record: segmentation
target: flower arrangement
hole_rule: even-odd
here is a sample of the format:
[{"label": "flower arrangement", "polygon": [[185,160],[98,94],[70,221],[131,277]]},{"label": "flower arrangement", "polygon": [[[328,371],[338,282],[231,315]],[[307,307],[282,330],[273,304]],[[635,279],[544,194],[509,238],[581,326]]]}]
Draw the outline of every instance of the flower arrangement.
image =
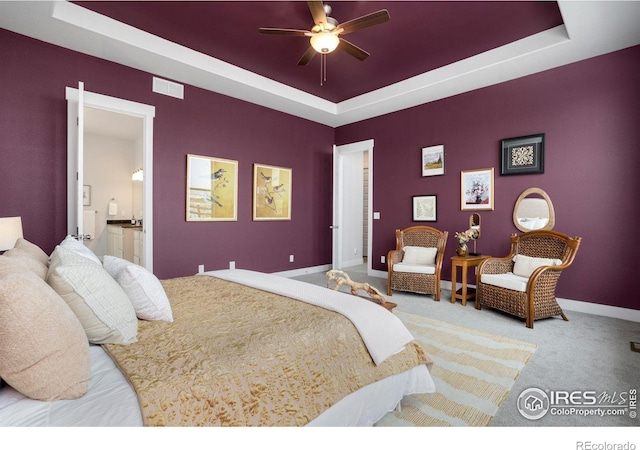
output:
[{"label": "flower arrangement", "polygon": [[471,228],[463,232],[456,232],[454,236],[457,240],[458,240],[459,244],[465,244],[470,240],[474,239],[473,240],[477,239],[479,234],[477,229]]}]

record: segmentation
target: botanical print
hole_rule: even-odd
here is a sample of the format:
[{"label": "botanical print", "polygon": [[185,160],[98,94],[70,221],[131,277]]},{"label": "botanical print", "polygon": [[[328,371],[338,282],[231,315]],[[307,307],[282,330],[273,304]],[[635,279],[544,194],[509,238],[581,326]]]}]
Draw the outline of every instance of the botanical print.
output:
[{"label": "botanical print", "polygon": [[485,169],[465,171],[461,172],[461,197],[462,199],[461,210],[494,210],[493,197],[493,168],[489,169]]},{"label": "botanical print", "polygon": [[258,164],[254,164],[254,181],[253,204],[253,220],[290,220],[291,216],[291,202],[292,170],[288,168],[277,167]]},{"label": "botanical print", "polygon": [[187,180],[187,221],[237,221],[237,161],[193,155],[188,155]]},{"label": "botanical print", "polygon": [[444,145],[438,145],[436,146],[426,147],[422,149],[422,176],[427,176],[440,175],[444,174]]},{"label": "botanical print", "polygon": [[413,197],[413,221],[436,221],[437,216],[436,213],[436,195],[430,196],[417,196]]}]

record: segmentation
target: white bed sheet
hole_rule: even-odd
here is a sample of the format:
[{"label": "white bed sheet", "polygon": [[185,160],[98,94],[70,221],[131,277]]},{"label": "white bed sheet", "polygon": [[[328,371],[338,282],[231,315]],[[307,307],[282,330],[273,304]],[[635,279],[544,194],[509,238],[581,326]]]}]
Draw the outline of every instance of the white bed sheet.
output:
[{"label": "white bed sheet", "polygon": [[[81,427],[103,427],[108,426],[131,427],[142,426],[143,422],[136,394],[124,376],[101,346],[92,345],[90,349],[92,377],[87,393],[79,399],[44,402],[28,398],[6,385],[0,388],[0,426],[31,426],[54,427],[72,426]],[[413,369],[377,382],[349,395],[309,423],[310,426],[370,426],[396,407],[404,395],[420,392],[435,392],[435,386],[425,365],[421,365]]]}]

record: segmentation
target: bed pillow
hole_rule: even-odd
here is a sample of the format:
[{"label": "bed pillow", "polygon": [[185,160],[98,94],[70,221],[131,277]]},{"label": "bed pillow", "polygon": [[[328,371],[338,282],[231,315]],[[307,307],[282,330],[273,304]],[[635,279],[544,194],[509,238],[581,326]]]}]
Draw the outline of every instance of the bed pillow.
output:
[{"label": "bed pillow", "polygon": [[125,292],[103,267],[84,257],[62,247],[58,245],[52,254],[47,278],[47,282],[67,303],[79,319],[91,343],[100,344],[112,343],[117,344],[128,344],[137,341],[137,318],[133,307]]},{"label": "bed pillow", "polygon": [[103,264],[108,273],[114,278],[123,289],[128,296],[136,312],[137,318],[145,320],[157,320],[169,322],[173,321],[172,311],[169,300],[162,285],[157,277],[145,268],[124,259],[112,256],[105,255],[103,259]]},{"label": "bed pillow", "polygon": [[530,277],[533,272],[539,267],[544,266],[554,266],[561,265],[563,261],[557,259],[530,257],[524,255],[516,254],[513,259],[514,263],[513,274],[524,277]]},{"label": "bed pillow", "polygon": [[25,252],[42,263],[48,266],[49,255],[45,252],[38,246],[28,241],[23,238],[19,238],[16,242],[14,248],[19,249]]},{"label": "bed pillow", "polygon": [[437,253],[437,248],[431,247],[406,246],[403,248],[404,254],[402,262],[410,264],[435,264],[435,261]]},{"label": "bed pillow", "polygon": [[60,247],[64,248],[84,257],[101,265],[102,264],[99,258],[95,254],[92,250],[87,247],[81,242],[69,235],[67,235],[64,240],[60,243]]},{"label": "bed pillow", "polygon": [[86,393],[91,376],[90,366],[89,343],[79,320],[64,301],[41,279],[34,274],[29,272],[7,274],[0,276],[0,377],[20,393],[33,399],[47,401],[78,398]]},{"label": "bed pillow", "polygon": [[43,280],[46,278],[47,272],[47,265],[43,264],[40,260],[29,253],[29,252],[19,248],[13,248],[0,256],[0,258],[4,258],[0,272],[7,270],[9,266],[13,264],[20,271],[25,269],[35,274]]}]

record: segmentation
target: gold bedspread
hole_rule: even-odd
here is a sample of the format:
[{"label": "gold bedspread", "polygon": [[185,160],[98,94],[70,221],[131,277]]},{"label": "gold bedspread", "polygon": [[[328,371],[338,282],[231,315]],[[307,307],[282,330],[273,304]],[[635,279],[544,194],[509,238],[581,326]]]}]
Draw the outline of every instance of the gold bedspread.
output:
[{"label": "gold bedspread", "polygon": [[430,361],[418,344],[412,343],[403,351],[378,366],[374,365],[363,342],[352,323],[341,315],[309,304],[209,276],[192,276],[161,281],[172,305],[174,323],[139,321],[138,342],[127,346],[111,344],[104,346],[137,392],[145,426],[303,426],[351,392],[385,377]]}]

